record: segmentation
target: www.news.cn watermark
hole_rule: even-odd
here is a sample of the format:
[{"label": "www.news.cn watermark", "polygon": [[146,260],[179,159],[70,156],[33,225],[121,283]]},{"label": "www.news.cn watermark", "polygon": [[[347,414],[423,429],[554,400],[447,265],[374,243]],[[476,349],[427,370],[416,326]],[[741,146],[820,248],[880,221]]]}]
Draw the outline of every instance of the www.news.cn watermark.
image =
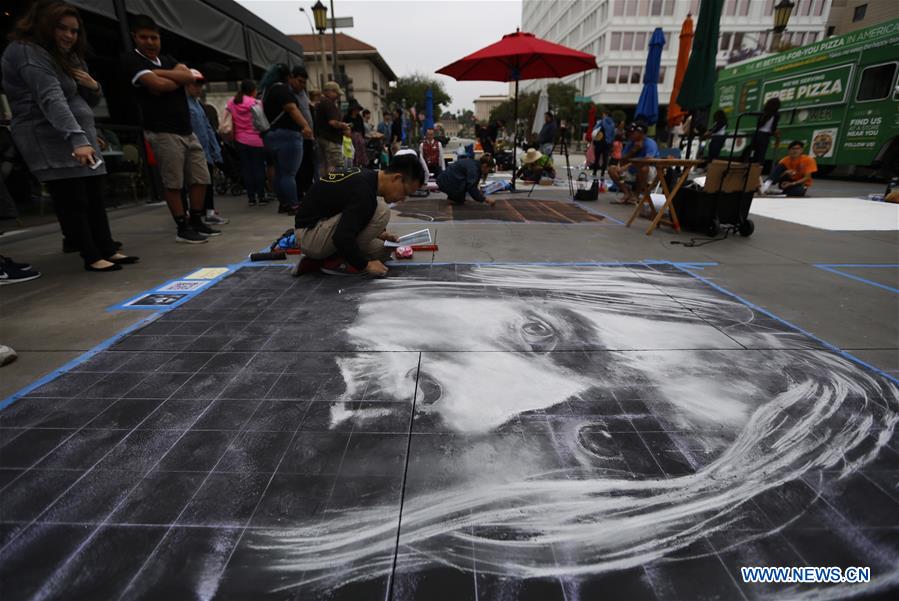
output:
[{"label": "www.news.cn watermark", "polygon": [[850,583],[870,583],[871,575],[870,567],[848,567],[844,568],[816,566],[804,567],[752,567],[740,567],[743,583],[827,583],[831,584]]}]

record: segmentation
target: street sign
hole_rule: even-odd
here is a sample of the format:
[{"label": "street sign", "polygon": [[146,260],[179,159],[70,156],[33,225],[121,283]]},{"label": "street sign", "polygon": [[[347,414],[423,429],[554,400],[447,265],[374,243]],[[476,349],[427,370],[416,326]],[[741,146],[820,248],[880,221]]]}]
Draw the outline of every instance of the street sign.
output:
[{"label": "street sign", "polygon": [[327,29],[336,28],[351,28],[354,26],[353,17],[338,17],[336,18],[328,18],[327,23]]},{"label": "street sign", "polygon": [[573,102],[583,104],[588,104],[592,102],[592,98],[588,96],[578,96],[576,95]]}]

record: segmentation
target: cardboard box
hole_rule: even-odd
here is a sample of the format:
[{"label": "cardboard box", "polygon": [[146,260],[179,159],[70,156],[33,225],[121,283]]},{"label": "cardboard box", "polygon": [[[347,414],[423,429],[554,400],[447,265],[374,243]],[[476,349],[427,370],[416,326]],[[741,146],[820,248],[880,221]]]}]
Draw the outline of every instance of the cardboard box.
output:
[{"label": "cardboard box", "polygon": [[[731,162],[729,168],[726,160],[715,160],[707,168],[707,176],[704,188],[704,192],[716,192],[721,191],[726,193],[737,192],[754,192],[759,188],[762,166],[758,163],[747,163]],[[747,168],[749,172],[747,179]]]}]

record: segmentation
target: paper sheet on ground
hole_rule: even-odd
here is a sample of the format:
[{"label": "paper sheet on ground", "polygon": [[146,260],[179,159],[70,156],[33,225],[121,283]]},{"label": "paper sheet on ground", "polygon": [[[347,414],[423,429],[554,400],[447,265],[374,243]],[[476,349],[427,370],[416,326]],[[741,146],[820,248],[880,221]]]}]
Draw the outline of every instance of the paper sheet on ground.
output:
[{"label": "paper sheet on ground", "polygon": [[423,244],[431,244],[432,242],[431,234],[429,229],[425,229],[410,233],[399,237],[397,242],[385,241],[384,244],[385,247],[394,248],[404,246]]},{"label": "paper sheet on ground", "polygon": [[751,206],[751,214],[794,223],[825,230],[836,231],[899,231],[899,205],[888,203],[852,198],[807,197],[801,198],[770,198],[756,195]]}]

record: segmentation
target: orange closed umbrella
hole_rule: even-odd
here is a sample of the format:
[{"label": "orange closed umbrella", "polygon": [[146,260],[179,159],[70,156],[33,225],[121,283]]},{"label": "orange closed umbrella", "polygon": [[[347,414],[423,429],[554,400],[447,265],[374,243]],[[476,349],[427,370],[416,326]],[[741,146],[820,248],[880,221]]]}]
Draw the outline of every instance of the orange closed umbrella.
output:
[{"label": "orange closed umbrella", "polygon": [[676,102],[689,61],[694,33],[692,16],[688,14],[682,26],[680,37],[678,53],[678,57],[675,70],[675,78],[668,106],[667,119],[669,127],[673,127],[681,123],[687,114]]}]

